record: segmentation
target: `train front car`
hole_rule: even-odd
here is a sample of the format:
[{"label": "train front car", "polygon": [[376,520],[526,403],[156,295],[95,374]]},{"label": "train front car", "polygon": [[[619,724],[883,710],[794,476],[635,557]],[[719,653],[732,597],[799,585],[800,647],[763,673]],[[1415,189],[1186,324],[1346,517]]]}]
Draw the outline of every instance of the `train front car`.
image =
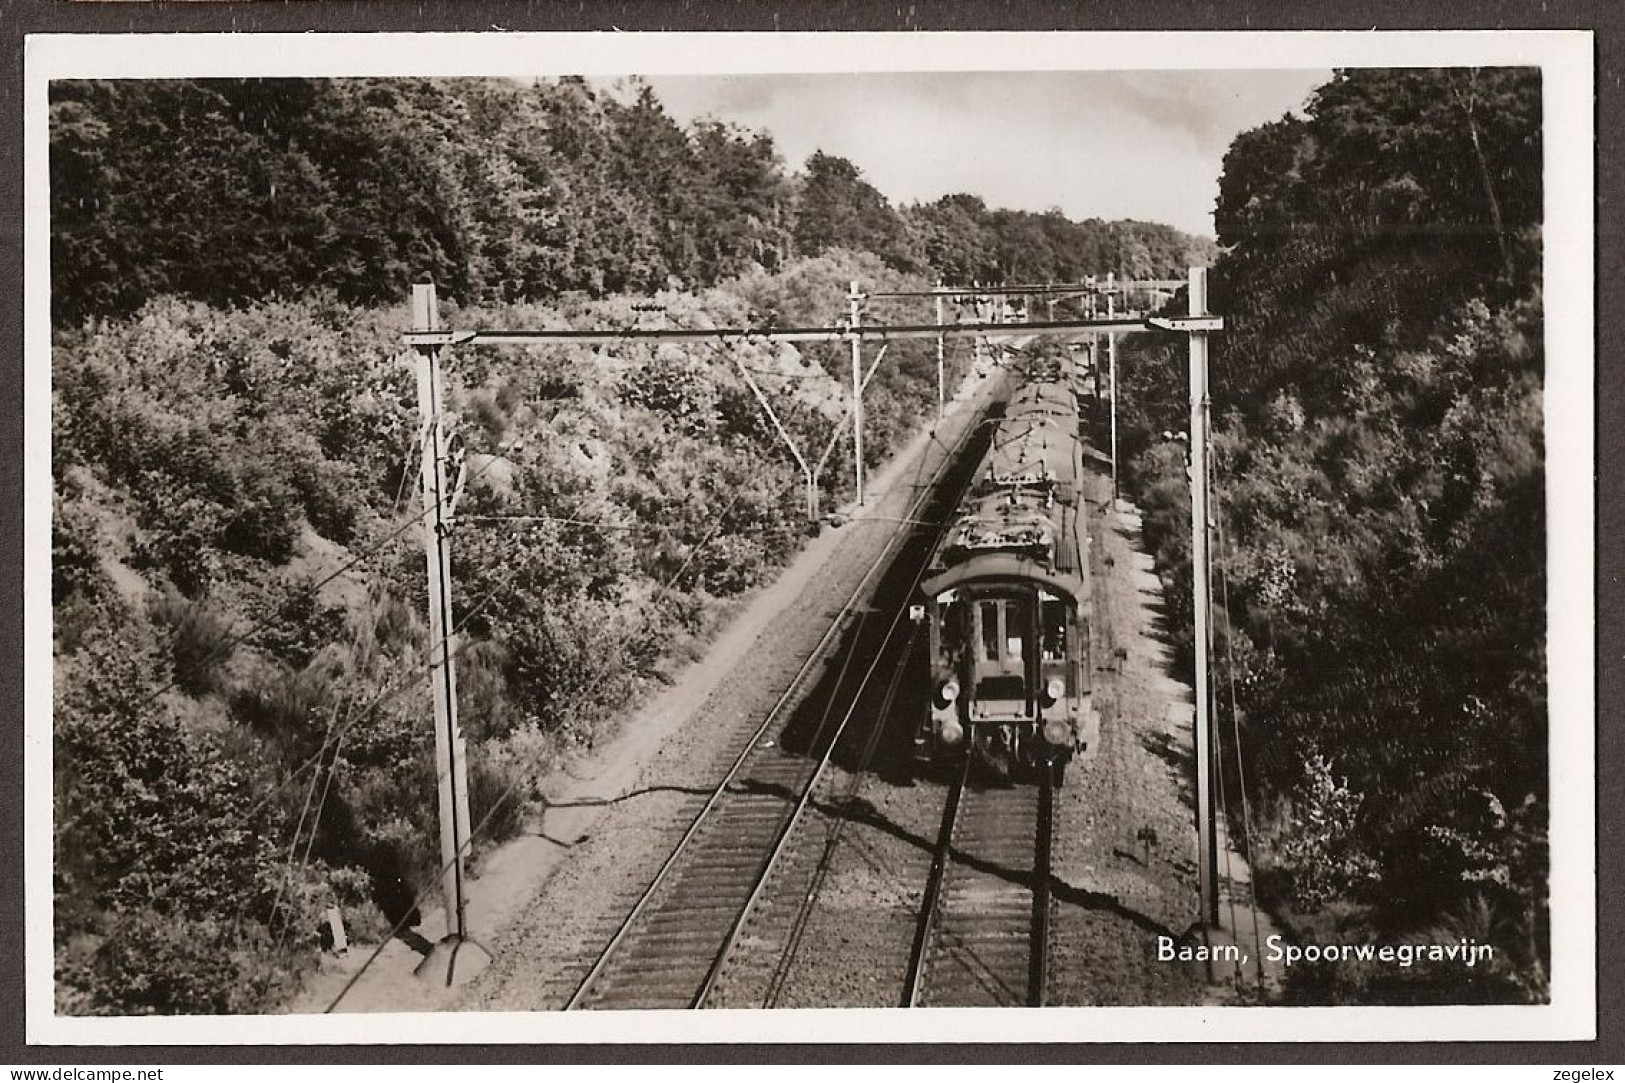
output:
[{"label": "train front car", "polygon": [[1002,774],[1061,764],[1097,744],[1099,725],[1091,694],[1089,656],[1089,597],[1085,524],[1079,484],[1082,469],[1075,400],[1063,384],[1043,379],[1030,382],[1014,395],[968,495],[939,546],[922,586],[929,629],[931,700],[915,741],[920,759],[939,762],[972,753]]}]

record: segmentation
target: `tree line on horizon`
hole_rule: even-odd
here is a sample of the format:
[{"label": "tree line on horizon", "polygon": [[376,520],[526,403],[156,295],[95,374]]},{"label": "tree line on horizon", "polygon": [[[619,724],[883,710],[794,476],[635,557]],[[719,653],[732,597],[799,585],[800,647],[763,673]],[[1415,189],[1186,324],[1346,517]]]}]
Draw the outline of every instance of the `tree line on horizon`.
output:
[{"label": "tree line on horizon", "polygon": [[279,79],[56,82],[50,87],[53,311],[58,323],[128,314],[150,297],[172,294],[227,306],[327,292],[357,306],[400,303],[413,281],[429,275],[446,296],[462,304],[523,303],[578,290],[592,297],[710,287],[758,267],[770,271],[833,249],[872,252],[892,269],[955,281],[1074,280],[1104,268],[1123,275],[1166,277],[1211,257],[1212,244],[1156,222],[1071,220],[1060,214],[997,209],[966,193],[899,208],[866,181],[854,163],[819,150],[794,172],[781,160],[771,134],[709,118],[680,126],[646,83],[605,91],[575,77],[525,84],[499,79]]}]

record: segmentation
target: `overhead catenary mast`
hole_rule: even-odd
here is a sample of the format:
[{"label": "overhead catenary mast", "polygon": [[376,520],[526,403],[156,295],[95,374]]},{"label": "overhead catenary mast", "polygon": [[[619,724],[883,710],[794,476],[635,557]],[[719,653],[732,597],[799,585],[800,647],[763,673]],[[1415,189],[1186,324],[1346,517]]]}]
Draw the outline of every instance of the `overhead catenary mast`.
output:
[{"label": "overhead catenary mast", "polygon": [[862,398],[862,337],[860,329],[861,303],[863,299],[858,281],[854,280],[850,283],[849,304],[849,330],[851,354],[852,386],[852,409],[855,492],[856,503],[861,506],[864,502],[863,421]]},{"label": "overhead catenary mast", "polygon": [[1193,627],[1193,658],[1195,673],[1194,740],[1197,778],[1196,815],[1198,833],[1199,921],[1204,938],[1219,930],[1214,728],[1210,688],[1211,642],[1208,567],[1209,514],[1208,497],[1209,413],[1208,334],[1223,329],[1223,319],[1208,313],[1206,268],[1194,267],[1189,270],[1187,317],[1146,318],[1146,326],[1189,335],[1189,416],[1190,494],[1192,515]]},{"label": "overhead catenary mast", "polygon": [[1213,728],[1210,692],[1211,645],[1208,569],[1209,518],[1207,480],[1209,440],[1208,329],[1202,322],[1208,317],[1206,268],[1191,268],[1188,293],[1189,373],[1189,428],[1194,619],[1193,658],[1195,673],[1195,706],[1194,737],[1197,773],[1198,856],[1201,920],[1205,928],[1218,928],[1216,805]]},{"label": "overhead catenary mast", "polygon": [[422,487],[428,591],[428,606],[440,832],[441,874],[447,933],[418,966],[417,973],[425,981],[459,984],[477,975],[491,961],[488,953],[470,938],[467,914],[466,855],[471,836],[465,742],[458,720],[449,544],[452,496],[447,486],[440,361],[451,337],[441,333],[436,294],[432,282],[413,285],[412,332],[407,337],[417,356],[418,395],[424,430],[422,445]]},{"label": "overhead catenary mast", "polygon": [[[1118,336],[1108,334],[1110,422],[1110,457],[1112,476],[1112,497],[1114,508],[1119,496],[1118,429],[1118,385],[1117,380]],[[1115,319],[1115,274],[1109,271],[1107,278],[1107,293],[1108,319]]]}]

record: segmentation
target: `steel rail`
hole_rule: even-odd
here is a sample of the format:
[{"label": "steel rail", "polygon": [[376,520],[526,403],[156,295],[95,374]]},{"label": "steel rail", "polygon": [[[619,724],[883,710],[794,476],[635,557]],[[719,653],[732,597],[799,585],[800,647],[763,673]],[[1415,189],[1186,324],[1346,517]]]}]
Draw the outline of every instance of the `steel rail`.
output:
[{"label": "steel rail", "polygon": [[1050,941],[1054,799],[1057,768],[1048,762],[1042,770],[1033,876],[1033,907],[1028,989],[1028,1006],[1044,1007],[1047,999],[1048,946]]},{"label": "steel rail", "polygon": [[883,565],[888,546],[871,566],[832,620],[825,632],[759,725],[745,742],[741,750],[642,894],[565,1006],[566,1011],[578,1008],[593,984],[600,976],[669,874],[686,852],[688,847],[708,817],[718,805],[761,739],[776,721],[785,706],[795,695],[807,675],[845,625],[874,572]]},{"label": "steel rail", "polygon": [[[948,935],[945,924],[950,920],[949,904],[951,872],[957,863],[974,866],[989,855],[977,852],[979,844],[985,852],[986,838],[977,843],[974,827],[985,822],[991,810],[965,811],[966,789],[974,757],[967,753],[962,764],[960,777],[951,790],[944,807],[943,820],[916,927],[916,934],[902,998],[903,1007],[921,1007],[933,952],[933,943]],[[1058,773],[1055,764],[1045,764],[1036,783],[1037,806],[1033,820],[1033,861],[1026,881],[1031,897],[1028,924],[1024,1003],[1028,1006],[1044,1006],[1047,1001],[1049,952],[1052,903],[1052,858],[1054,827],[1054,795]],[[961,832],[970,832],[972,837],[958,844],[959,860],[955,859],[956,841]],[[959,914],[961,922],[969,915]]]},{"label": "steel rail", "polygon": [[[887,564],[893,552],[908,534],[906,528],[894,531],[886,545],[873,561],[782,693],[753,732],[663,863],[566,1004],[565,1011],[578,1008],[674,868],[683,857],[704,823],[717,807],[763,736],[778,719],[781,712],[792,699],[815,664],[822,659],[832,640],[842,631],[875,574]],[[947,470],[982,426],[971,423],[944,457],[942,469]],[[935,483],[924,485],[911,504],[906,518],[912,519],[928,501]]]},{"label": "steel rail", "polygon": [[[936,524],[931,544],[911,579],[902,604],[895,613],[874,653],[873,659],[852,694],[850,705],[837,726],[828,746],[807,781],[797,803],[767,858],[745,903],[735,918],[696,995],[692,1007],[703,1007],[730,954],[789,844],[851,720],[857,713],[861,698],[878,668],[930,563],[931,555],[952,520],[952,508],[956,508],[971,480],[967,479],[954,494],[949,514]],[[960,456],[981,426],[968,426],[947,458],[949,464]],[[911,629],[902,662],[893,675],[886,699],[889,705],[902,674],[906,670],[909,645],[914,641],[915,633]],[[865,767],[877,746],[885,722],[885,707],[863,754]],[[929,487],[910,512],[917,512],[929,499]],[[910,524],[921,523],[912,513],[903,521]]]},{"label": "steel rail", "polygon": [[924,973],[932,931],[941,903],[947,868],[951,861],[951,848],[962,795],[968,782],[972,757],[968,750],[962,759],[960,776],[950,789],[945,803],[942,821],[917,925],[901,1005],[908,1008],[917,1007],[924,982]]},{"label": "steel rail", "polygon": [[[843,815],[837,817],[825,840],[817,865],[800,902],[785,945],[771,977],[763,1005],[770,1008],[776,1006],[790,968],[798,951],[807,920],[822,888],[835,852],[844,836],[849,819]],[[843,795],[844,802],[852,802],[862,792],[864,776],[873,760],[885,730],[885,725],[876,725],[872,729],[861,753],[851,785]],[[897,666],[880,705],[879,715],[883,719],[889,715],[901,680],[907,670],[907,666]],[[911,631],[909,640],[904,644],[903,657],[908,658],[917,632]]]},{"label": "steel rail", "polygon": [[[743,906],[735,917],[694,998],[691,1007],[703,1007],[740,935],[795,832],[852,718],[856,715],[861,697],[878,668],[885,650],[907,610],[907,601],[895,615],[852,697],[852,702],[836,729],[826,749],[805,785],[789,818],[781,828],[777,840],[768,855]],[[918,573],[913,581],[916,586],[921,577]]]}]

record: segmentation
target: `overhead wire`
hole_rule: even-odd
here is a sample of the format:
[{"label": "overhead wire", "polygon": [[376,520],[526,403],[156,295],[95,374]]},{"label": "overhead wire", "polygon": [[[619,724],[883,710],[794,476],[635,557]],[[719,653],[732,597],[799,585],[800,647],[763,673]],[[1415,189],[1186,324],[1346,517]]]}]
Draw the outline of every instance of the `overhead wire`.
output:
[{"label": "overhead wire", "polygon": [[408,481],[412,475],[412,460],[418,453],[427,430],[427,423],[420,423],[414,430],[412,439],[407,454],[404,458],[400,482],[397,487],[397,492],[391,506],[393,512],[399,513]]},{"label": "overhead wire", "polygon": [[[520,780],[516,778],[500,794],[486,813],[472,829],[456,855],[442,863],[436,876],[428,886],[418,892],[411,907],[406,908],[401,918],[395,922],[387,936],[381,938],[367,958],[323,1010],[325,1014],[334,1012],[379,957],[390,942],[394,940],[406,926],[413,911],[418,909],[437,889],[439,880],[465,853],[498,811],[516,792]],[[735,495],[728,509],[718,516],[712,530],[690,554],[689,558],[662,586],[662,590],[670,589],[709,540],[745,491],[740,489]],[[780,490],[780,496],[795,486],[793,482]],[[947,449],[933,430],[931,438]]]},{"label": "overhead wire", "polygon": [[[317,773],[324,776],[321,794],[312,821],[311,829],[300,864],[299,874],[301,878],[308,872],[329,794],[336,774],[345,731],[341,730],[333,739],[331,753],[325,758],[326,770],[322,771],[319,766]],[[280,949],[292,924],[292,914],[288,913],[276,941],[276,948]],[[294,842],[297,847],[298,835],[296,831]]]},{"label": "overhead wire", "polygon": [[[1232,932],[1239,932],[1236,907],[1236,882],[1229,839],[1230,817],[1225,786],[1221,729],[1214,715],[1218,697],[1211,683],[1204,691],[1206,698],[1198,717],[1208,719],[1214,754],[1214,782],[1220,821],[1225,827],[1223,852],[1224,876],[1227,886],[1226,896]],[[1193,647],[1211,658],[1213,645],[1216,641],[1216,608],[1212,591],[1214,564],[1212,547],[1204,544],[1205,628],[1205,639]],[[1204,455],[1204,477],[1200,480],[1211,494],[1214,470],[1212,454]],[[1204,415],[1204,438],[1207,431],[1205,416],[1209,406],[1204,399],[1201,407]],[[1204,500],[1204,506],[1210,521],[1215,516]],[[1235,972],[1235,980],[1239,984],[1242,979],[1239,966]],[[1210,524],[1202,523],[1199,528],[1206,532]]]},{"label": "overhead wire", "polygon": [[[342,562],[327,574],[303,587],[300,595],[313,596],[343,575],[379,555],[385,546],[449,503],[450,495],[442,492],[434,501],[373,541],[370,547]],[[227,636],[220,643],[213,645],[205,662],[224,657],[269,625],[275,618],[274,614],[268,614],[242,631]],[[170,679],[157,687],[135,705],[136,710],[143,709],[176,686],[179,678],[172,675]],[[460,482],[465,487],[481,476],[497,462],[500,456],[494,455]],[[427,434],[427,421],[417,426],[412,446],[414,450],[420,447]],[[403,471],[403,477],[393,506],[398,509],[408,471]],[[201,596],[190,603],[189,612],[198,612],[206,599]]]},{"label": "overhead wire", "polygon": [[[375,541],[371,547],[343,562],[331,572],[306,587],[305,593],[312,595],[347,572],[378,555],[386,544],[449,502],[450,494],[442,492],[435,500]],[[328,742],[324,739],[323,747],[295,767],[237,819],[246,825],[308,771],[318,766],[327,753]],[[370,717],[433,671],[437,663],[431,661],[382,691],[363,712],[348,718],[334,740],[341,741],[345,732],[362,719]],[[501,586],[494,588],[464,614],[442,642],[455,638],[467,625],[502,590]],[[272,618],[267,617],[231,637],[220,650],[221,654],[240,645],[266,626]],[[227,836],[219,834],[200,851],[187,866],[187,870],[198,870],[203,860],[218,850]],[[179,875],[169,880],[146,900],[150,903],[160,901],[187,881],[187,876]],[[127,915],[117,921],[93,953],[98,955],[116,941],[128,922]],[[176,678],[172,678],[142,700],[138,707],[148,705],[176,685]],[[475,480],[494,465],[499,456],[493,456],[468,476],[468,481]],[[201,823],[207,814],[199,813],[180,825]],[[506,584],[518,575],[516,569],[507,576]],[[454,648],[459,654],[464,646],[458,642]],[[431,655],[437,647],[431,644]],[[317,775],[310,780],[313,787]]]},{"label": "overhead wire", "polygon": [[[295,597],[313,597],[324,587],[380,554],[386,545],[446,503],[449,497],[442,493],[435,501],[376,540],[370,547],[342,562],[329,573],[303,587]],[[205,664],[227,657],[238,647],[247,642],[277,619],[275,613],[269,613],[239,632],[230,634],[211,646],[204,659]],[[179,677],[173,674],[137,701],[132,710],[144,710],[178,685]],[[78,816],[65,825],[55,825],[56,834],[74,830],[84,819]],[[470,481],[479,477],[495,463],[498,457],[494,456],[470,475]],[[192,600],[188,611],[199,612],[204,598]],[[308,761],[296,769],[301,772],[309,766]]]},{"label": "overhead wire", "polygon": [[[320,748],[295,767],[235,819],[246,827],[266,808],[326,758],[330,743],[342,742],[344,734],[355,723],[372,715],[433,671],[435,663],[431,662],[381,692],[364,711],[348,717],[335,738],[331,722]],[[302,594],[311,597],[341,576],[379,555],[386,545],[449,503],[451,493],[441,493],[430,503],[322,577],[305,585]],[[160,902],[189,881],[202,867],[204,861],[218,851],[231,837],[231,832],[218,832],[177,875],[171,877],[143,900],[149,905]],[[211,650],[210,657],[224,657],[269,625],[276,617],[270,614],[226,637]],[[116,943],[129,926],[132,914],[119,915],[91,955],[98,956]],[[305,800],[291,845],[289,866],[310,811],[310,805],[316,782],[323,772],[317,770],[311,774]],[[492,590],[465,614],[444,639],[453,639],[499,592],[500,587]],[[178,678],[172,675],[136,703],[135,710],[143,709],[177,686]],[[172,833],[203,823],[208,813],[200,812],[172,827]],[[465,478],[464,484],[475,480],[494,465],[499,457],[494,455]],[[272,921],[286,891],[286,868],[272,910]],[[412,446],[418,448],[427,432],[427,423],[417,427]],[[57,824],[56,833],[70,831],[83,821],[80,817],[65,825]],[[192,601],[189,611],[198,612],[205,600],[201,597]],[[407,473],[403,473],[403,483],[392,506],[398,508]],[[329,770],[322,800],[324,804],[332,776]],[[316,829],[313,824],[311,843]],[[238,921],[243,912],[239,906]]]},{"label": "overhead wire", "polygon": [[[434,891],[441,877],[466,855],[468,849],[496,814],[514,794],[523,779],[515,776],[461,843],[457,852],[444,862],[428,886],[418,892],[412,904],[393,925],[388,935],[380,940],[368,957],[325,1008],[324,1013],[333,1012],[375,962],[385,948],[406,926],[411,916]],[[716,535],[748,490],[740,485],[721,513],[713,518],[710,528],[690,550],[682,563],[660,586],[657,593],[664,593],[674,587],[698,556]],[[623,645],[629,645],[653,626],[652,616],[640,627],[627,633]],[[781,496],[800,483],[794,479],[775,494]],[[714,344],[706,343],[715,351],[720,352]]]},{"label": "overhead wire", "polygon": [[[378,556],[388,544],[425,519],[449,501],[449,494],[441,494],[435,501],[373,541],[369,547],[345,560],[325,575],[301,588],[298,596],[315,596],[325,587],[347,573]],[[209,660],[223,658],[271,624],[277,616],[270,613],[241,630],[226,637],[209,651]],[[173,676],[150,692],[135,705],[136,710],[143,709],[177,686],[178,676]],[[479,477],[497,461],[498,456],[493,456],[470,475],[465,484]],[[194,606],[201,606],[203,599],[194,600]]]},{"label": "overhead wire", "polygon": [[[347,731],[363,718],[370,717],[395,697],[416,684],[418,679],[431,673],[435,667],[433,662],[380,693],[365,709],[347,717],[335,734],[336,709],[320,748],[291,771],[238,818],[247,824],[308,771],[319,766],[328,755],[329,747],[337,748]],[[449,500],[449,494],[441,493],[435,501],[388,532],[361,553],[356,554],[322,577],[306,586],[305,593],[313,595],[341,576],[377,556],[387,544],[440,508]],[[728,506],[661,589],[670,589],[714,536],[747,490],[740,488],[734,495]],[[463,517],[465,521],[483,522],[504,521],[557,521],[604,529],[632,529],[620,525],[563,517],[536,516],[512,517],[490,516]],[[318,769],[312,775],[291,846],[289,868],[308,816],[316,781],[323,773]],[[222,655],[247,641],[264,628],[272,618],[268,617],[229,637],[217,648]],[[334,773],[330,766],[322,792],[322,796],[306,847],[305,860],[308,862]],[[445,639],[454,638],[480,610],[496,596],[500,588],[495,588],[464,614]],[[186,876],[176,876],[167,881],[147,901],[151,903],[160,900],[186,882]],[[222,845],[222,836],[217,834],[216,839],[197,854],[187,868],[195,870]],[[127,914],[106,935],[96,950],[97,955],[116,941],[127,921]],[[143,706],[152,702],[176,685],[173,677],[141,701]],[[464,480],[465,485],[491,468],[500,456],[493,456]],[[511,785],[482,820],[476,834],[511,794]],[[412,448],[417,448],[427,431],[426,426],[420,426],[414,437]],[[404,492],[405,471],[393,505],[398,508]],[[284,887],[273,904],[272,921],[280,905]],[[191,821],[200,824],[205,814],[199,812]],[[793,486],[793,482],[781,490],[781,495]],[[714,351],[719,349],[716,345],[707,343]],[[455,649],[461,651],[463,644],[459,643]],[[391,935],[400,930],[399,924]]]},{"label": "overhead wire", "polygon": [[[208,665],[227,655],[263,628],[272,618],[268,617],[257,625],[252,625],[245,631],[228,636],[220,642],[212,645],[202,661]],[[396,496],[391,503],[391,510],[398,513],[407,480],[411,475],[410,460],[419,448],[427,430],[427,424],[420,424],[414,430]],[[353,562],[339,567],[329,576],[304,587],[304,594],[314,595],[330,582],[372,556],[375,552],[357,557]],[[173,678],[157,688],[138,704],[136,709],[142,709],[176,686],[177,680]],[[186,619],[201,612],[208,599],[206,594],[200,594],[188,602]],[[379,541],[380,547],[393,539],[398,532],[394,532]],[[411,525],[410,520],[401,531]]]},{"label": "overhead wire", "polygon": [[[272,926],[281,907],[283,897],[290,885],[299,842],[314,799],[317,782],[323,772],[319,770],[312,772],[305,798],[289,849],[282,876],[279,880],[278,889],[267,918],[267,929]],[[335,703],[330,712],[320,751],[324,753],[332,738],[333,729],[338,717],[338,707]],[[240,905],[237,916],[240,922],[243,909]]]},{"label": "overhead wire", "polygon": [[[799,447],[792,449],[792,455],[799,458],[798,465],[811,476],[806,479],[811,486],[816,486],[829,455],[845,435],[846,424],[851,418],[854,405],[848,397],[842,416],[833,423],[830,436],[816,464],[807,467],[806,458]],[[749,368],[726,351],[722,344],[698,340],[697,344],[705,345],[714,356],[743,369]],[[838,384],[839,380],[819,363],[819,373],[807,375],[822,375]],[[738,340],[746,345],[760,345],[763,340],[748,335]],[[841,345],[838,343],[819,343],[820,346]],[[867,386],[867,378],[862,385]]]},{"label": "overhead wire", "polygon": [[510,515],[487,514],[457,516],[457,522],[485,524],[498,523],[540,523],[545,522],[588,527],[604,531],[654,531],[661,528],[653,524],[641,523],[619,524],[579,518],[538,514],[518,514]]},{"label": "overhead wire", "polygon": [[[1230,930],[1239,932],[1236,907],[1236,884],[1229,835],[1230,816],[1224,776],[1221,728],[1214,719],[1210,722],[1214,751],[1215,769],[1213,773],[1220,816],[1218,821],[1224,825],[1223,850],[1224,876],[1227,886],[1225,895],[1230,917]],[[1210,597],[1207,609],[1207,643],[1201,648],[1210,650],[1214,641],[1215,615],[1209,586]],[[1208,691],[1207,717],[1212,720],[1217,698],[1210,687]],[[1235,971],[1235,980],[1239,984],[1241,980],[1241,969]],[[1212,561],[1209,553],[1209,584],[1212,576]]]}]

